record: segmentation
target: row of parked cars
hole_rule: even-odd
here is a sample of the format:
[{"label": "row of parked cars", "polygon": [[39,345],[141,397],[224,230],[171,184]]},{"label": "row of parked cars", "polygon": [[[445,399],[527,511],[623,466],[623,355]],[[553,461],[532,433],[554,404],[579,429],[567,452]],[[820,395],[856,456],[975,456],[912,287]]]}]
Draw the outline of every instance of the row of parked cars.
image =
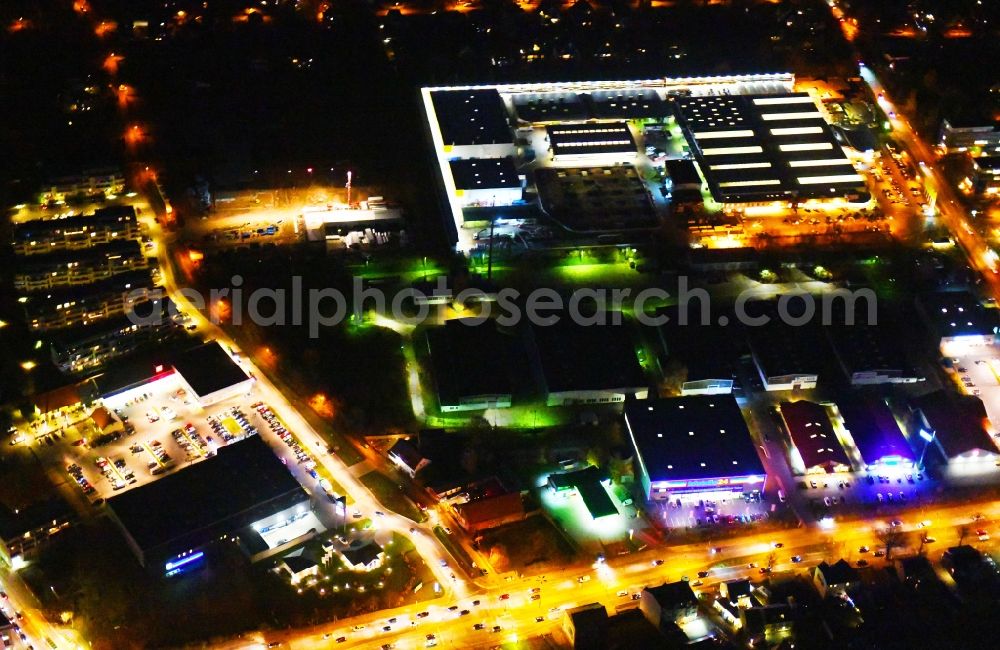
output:
[{"label": "row of parked cars", "polygon": [[[214,433],[228,444],[248,436],[257,435],[257,430],[249,422],[241,410],[237,407],[233,407],[219,416],[209,416],[208,421]],[[231,417],[238,424],[242,431],[241,434],[235,435],[226,428],[222,421],[227,417]]]},{"label": "row of parked cars", "polygon": [[82,489],[85,495],[90,496],[96,493],[96,490],[83,475],[83,472],[81,467],[74,462],[67,467],[68,472]]},{"label": "row of parked cars", "polygon": [[318,478],[318,474],[315,469],[316,463],[302,447],[292,434],[288,431],[277,417],[266,404],[260,403],[252,405],[268,424],[269,428],[287,444],[295,455],[300,465],[304,465],[306,469],[314,479]]},{"label": "row of parked cars", "polygon": [[99,470],[106,479],[111,483],[113,490],[117,491],[126,488],[126,481],[130,484],[135,484],[137,480],[135,479],[134,474],[128,467],[123,459],[115,459],[113,468],[111,462],[106,458],[102,456],[97,458],[95,462]]},{"label": "row of parked cars", "polygon": [[207,441],[199,435],[193,423],[186,423],[183,429],[175,429],[171,434],[177,444],[187,453],[189,457],[194,457],[200,454],[205,455],[213,455],[208,449]]},{"label": "row of parked cars", "polygon": [[152,475],[156,475],[165,472],[172,464],[172,457],[166,451],[162,444],[159,441],[155,440],[150,443],[149,448],[155,459],[150,461],[147,465]]}]

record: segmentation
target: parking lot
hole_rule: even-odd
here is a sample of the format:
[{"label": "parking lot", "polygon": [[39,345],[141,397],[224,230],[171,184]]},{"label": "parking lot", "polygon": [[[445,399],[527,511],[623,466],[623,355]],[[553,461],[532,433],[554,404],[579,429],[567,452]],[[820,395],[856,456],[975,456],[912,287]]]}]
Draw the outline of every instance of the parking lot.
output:
[{"label": "parking lot", "polygon": [[983,402],[991,423],[1000,422],[1000,349],[993,346],[952,346],[952,349],[946,347],[944,352],[950,355],[951,366],[948,372],[961,391],[979,397]]},{"label": "parking lot", "polygon": [[760,494],[724,493],[689,495],[656,503],[656,524],[672,528],[707,527],[726,527],[766,520],[769,516],[770,504]]},{"label": "parking lot", "polygon": [[104,406],[124,421],[125,431],[89,437],[90,446],[82,437],[72,434],[59,438],[52,445],[38,444],[36,453],[44,462],[54,464],[67,473],[89,500],[96,501],[144,484],[213,455],[219,447],[256,433],[263,421],[248,404],[249,396],[241,395],[204,409],[186,391],[177,375],[171,374],[155,381],[104,399]]}]

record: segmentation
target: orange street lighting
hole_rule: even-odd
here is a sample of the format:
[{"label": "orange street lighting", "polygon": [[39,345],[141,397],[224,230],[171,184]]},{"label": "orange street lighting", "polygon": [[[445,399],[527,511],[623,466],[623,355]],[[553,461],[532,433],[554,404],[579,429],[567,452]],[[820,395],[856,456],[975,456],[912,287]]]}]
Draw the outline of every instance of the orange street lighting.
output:
[{"label": "orange street lighting", "polygon": [[117,22],[108,20],[103,20],[95,26],[95,33],[97,36],[102,38],[117,30]]},{"label": "orange street lighting", "polygon": [[330,399],[325,395],[321,393],[317,393],[308,400],[309,406],[319,415],[325,418],[332,418],[334,414],[334,406]]},{"label": "orange street lighting", "polygon": [[124,57],[111,52],[105,59],[101,67],[110,75],[113,76],[117,75],[120,62],[123,60]]},{"label": "orange street lighting", "polygon": [[115,88],[115,93],[118,104],[120,108],[126,108],[136,100],[135,93],[133,88],[125,84],[121,84]]},{"label": "orange street lighting", "polygon": [[146,135],[140,125],[132,125],[125,131],[124,138],[128,145],[134,147],[136,146],[146,139]]},{"label": "orange street lighting", "polygon": [[20,363],[20,367],[26,372],[29,372],[34,369],[37,365],[36,361],[31,360],[27,360]]}]

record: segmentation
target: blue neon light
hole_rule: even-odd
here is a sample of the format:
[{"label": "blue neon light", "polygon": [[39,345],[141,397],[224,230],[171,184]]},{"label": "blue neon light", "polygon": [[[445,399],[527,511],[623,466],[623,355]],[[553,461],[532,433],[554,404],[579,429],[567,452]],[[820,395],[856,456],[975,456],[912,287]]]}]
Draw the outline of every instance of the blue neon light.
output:
[{"label": "blue neon light", "polygon": [[204,552],[198,552],[179,560],[166,563],[165,569],[168,573],[181,567],[198,560],[204,557]]}]

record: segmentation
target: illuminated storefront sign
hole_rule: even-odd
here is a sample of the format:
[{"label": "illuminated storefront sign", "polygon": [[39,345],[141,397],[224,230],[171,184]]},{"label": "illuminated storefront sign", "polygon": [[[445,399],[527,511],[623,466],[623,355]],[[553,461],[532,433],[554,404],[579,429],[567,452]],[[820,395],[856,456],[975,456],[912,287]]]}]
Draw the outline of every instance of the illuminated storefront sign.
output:
[{"label": "illuminated storefront sign", "polygon": [[653,482],[651,486],[653,489],[674,491],[681,490],[714,489],[725,488],[736,490],[748,485],[763,483],[765,477],[752,475],[751,476],[696,479]]}]

